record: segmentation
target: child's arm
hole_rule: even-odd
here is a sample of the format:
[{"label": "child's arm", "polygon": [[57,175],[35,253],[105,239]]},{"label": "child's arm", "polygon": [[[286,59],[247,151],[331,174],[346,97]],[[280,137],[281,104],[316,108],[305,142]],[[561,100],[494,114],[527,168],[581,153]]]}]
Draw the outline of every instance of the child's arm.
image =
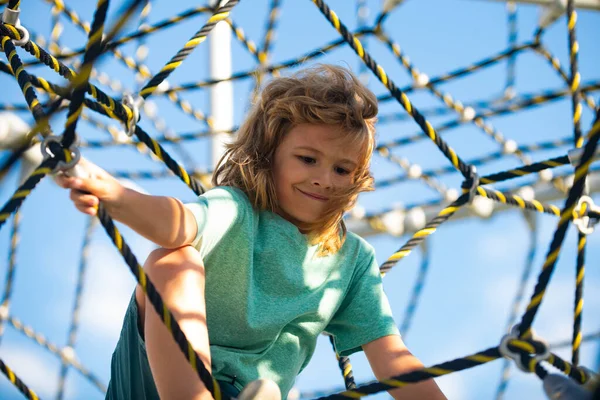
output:
[{"label": "child's arm", "polygon": [[[372,369],[378,380],[380,380],[396,376],[418,369],[423,368],[423,364],[415,357],[411,354],[399,336],[395,335],[391,335],[377,339],[362,346]],[[390,393],[396,400],[405,399],[414,399],[445,400],[446,398],[432,379],[415,384],[411,384],[399,389],[391,390]]]},{"label": "child's arm", "polygon": [[78,178],[59,175],[56,180],[61,187],[71,189],[70,197],[79,211],[94,216],[97,212],[97,205],[101,201],[110,215],[116,220],[125,224],[141,235],[159,246],[169,249],[175,248],[191,243],[195,238],[197,231],[196,221],[192,213],[178,200],[171,197],[146,195],[124,187],[119,181],[97,166],[83,159],[79,163],[90,176]]}]

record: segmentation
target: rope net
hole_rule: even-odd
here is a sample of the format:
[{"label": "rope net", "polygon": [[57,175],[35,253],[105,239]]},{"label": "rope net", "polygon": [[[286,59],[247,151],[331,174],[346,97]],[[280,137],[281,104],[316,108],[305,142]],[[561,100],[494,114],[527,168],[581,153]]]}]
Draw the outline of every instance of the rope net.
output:
[{"label": "rope net", "polygon": [[[544,378],[550,365],[581,384],[590,380],[590,373],[582,368],[581,346],[587,344],[592,360],[600,325],[582,327],[583,293],[584,274],[586,244],[600,213],[591,196],[600,187],[597,165],[593,163],[600,131],[595,95],[600,88],[600,76],[582,70],[592,64],[580,50],[576,29],[584,31],[580,42],[594,46],[586,34],[594,16],[590,11],[579,25],[572,4],[553,26],[519,25],[515,4],[468,4],[483,17],[475,21],[455,9],[459,2],[444,2],[453,17],[434,22],[428,18],[445,14],[411,2],[387,1],[383,4],[311,1],[226,2],[219,7],[134,1],[79,4],[53,0],[21,2],[0,0],[5,15],[0,30],[4,58],[0,59],[2,121],[18,116],[28,127],[6,121],[0,174],[4,207],[0,212],[0,239],[7,240],[4,289],[0,302],[0,368],[15,388],[28,398],[37,398],[38,387],[46,397],[101,397],[106,389],[110,357],[133,278],[142,286],[193,368],[217,399],[226,398],[189,343],[138,262],[152,247],[124,227],[116,226],[101,205],[97,220],[84,219],[66,206],[64,193],[46,179],[56,168],[72,168],[81,152],[115,176],[154,194],[167,194],[190,200],[208,188],[212,167],[209,152],[212,138],[228,139],[264,81],[317,62],[348,63],[379,97],[378,145],[373,162],[377,191],[364,195],[347,219],[350,229],[372,238],[381,259],[390,299],[406,305],[395,312],[402,332],[414,353],[434,349],[435,356],[421,357],[429,367],[382,382],[356,383],[357,374],[346,357],[332,357],[332,370],[338,363],[345,385],[322,384],[323,390],[293,394],[305,398],[357,398],[438,376],[448,383],[456,373],[505,357],[503,365],[475,368],[501,378],[487,397],[504,398],[512,364]],[[524,270],[494,262],[499,242],[487,241],[486,275],[509,270],[512,283],[505,287],[504,315],[489,315],[470,328],[480,336],[462,333],[463,346],[446,340],[448,331],[472,312],[464,303],[451,311],[439,301],[427,307],[420,301],[424,286],[432,284],[431,263],[457,272],[450,283],[427,295],[436,300],[457,296],[464,285],[472,287],[468,303],[489,291],[473,279],[473,269],[456,270],[455,263],[483,262],[460,252],[474,254],[478,241],[469,236],[509,237],[514,229],[505,224],[502,233],[468,222],[461,232],[445,221],[474,216],[485,217],[510,208],[511,213],[500,213],[512,223],[524,219],[530,247],[508,241],[524,253]],[[551,282],[563,244],[573,252],[558,280],[561,285],[570,271],[570,297],[557,296],[570,310],[570,321],[556,320],[548,309],[551,326],[535,335],[531,329]],[[207,49],[211,31],[230,30],[234,72],[209,71]],[[207,90],[229,85],[235,92],[233,123],[222,123],[222,109],[210,107]],[[461,236],[452,253],[436,257],[428,240],[439,228]],[[32,343],[45,349],[43,364],[59,370],[55,373],[31,373],[25,357]],[[460,52],[478,27],[487,52]],[[106,355],[91,357],[95,335],[108,342]],[[426,328],[415,316],[420,313],[434,316],[433,328]],[[566,53],[557,35],[568,36],[567,60],[560,61],[556,54]],[[524,21],[532,22],[533,7],[523,7]],[[421,260],[405,259],[417,247],[421,247]],[[579,227],[576,239],[566,235],[570,225]],[[540,237],[550,243],[546,254],[540,252]],[[98,330],[107,320],[116,321],[109,330]],[[556,346],[545,345],[549,329]],[[557,325],[570,327],[555,338]],[[405,274],[416,274],[411,289]],[[63,299],[65,293],[75,293],[69,301]],[[591,298],[592,311],[599,300]],[[451,47],[448,41],[465,42]]]}]

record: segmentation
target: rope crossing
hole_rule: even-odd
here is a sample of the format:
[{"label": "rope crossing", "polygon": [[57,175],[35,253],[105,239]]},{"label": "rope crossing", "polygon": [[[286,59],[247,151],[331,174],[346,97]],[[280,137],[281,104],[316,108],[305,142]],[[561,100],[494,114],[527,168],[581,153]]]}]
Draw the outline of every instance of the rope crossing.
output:
[{"label": "rope crossing", "polygon": [[[538,27],[533,40],[519,44],[517,40],[516,7],[509,9],[509,47],[495,55],[432,78],[419,70],[386,31],[384,23],[399,2],[391,2],[376,17],[373,27],[366,26],[364,18],[356,31],[351,31],[323,0],[311,0],[341,37],[299,57],[274,64],[269,64],[282,7],[280,0],[270,1],[264,39],[258,47],[235,22],[231,14],[239,0],[230,0],[219,7],[194,7],[151,25],[145,24],[152,3],[140,0],[127,0],[110,29],[104,29],[110,1],[98,0],[92,23],[84,21],[60,0],[43,0],[52,5],[55,23],[49,48],[56,54],[43,50],[43,38],[36,38],[19,22],[20,0],[4,0],[4,13],[0,28],[0,45],[8,62],[0,61],[0,72],[17,79],[25,104],[0,104],[0,110],[29,110],[35,122],[26,139],[0,163],[0,179],[4,179],[30,147],[40,143],[45,158],[24,181],[0,210],[0,230],[13,215],[10,257],[5,289],[0,302],[0,339],[6,323],[62,359],[58,398],[63,396],[68,368],[74,368],[102,392],[106,391],[105,385],[78,361],[74,353],[89,243],[95,221],[89,220],[84,241],[67,344],[62,349],[9,313],[16,260],[14,255],[18,244],[20,207],[45,176],[74,168],[80,157],[80,148],[99,148],[134,145],[140,152],[150,152],[198,196],[206,191],[198,179],[206,182],[213,171],[186,168],[170,155],[165,146],[170,144],[186,159],[193,160],[181,143],[216,134],[214,121],[180,97],[180,93],[205,89],[221,83],[255,78],[255,93],[266,75],[277,76],[279,72],[318,58],[344,45],[349,46],[362,62],[362,70],[370,70],[389,92],[378,97],[380,104],[396,100],[405,112],[382,115],[378,123],[412,119],[422,132],[379,144],[375,153],[404,170],[404,174],[377,181],[378,189],[419,178],[449,203],[382,264],[380,270],[383,276],[418,245],[423,246],[423,261],[401,328],[408,329],[422,291],[429,263],[429,250],[425,240],[463,207],[472,203],[477,196],[522,209],[531,218],[530,211],[558,216],[557,226],[532,295],[520,322],[498,345],[473,354],[380,381],[356,385],[349,358],[336,355],[346,390],[311,396],[326,399],[358,398],[471,368],[505,357],[505,375],[512,364],[543,379],[549,374],[541,362],[554,366],[579,383],[585,383],[592,377],[579,364],[580,343],[595,336],[581,333],[586,236],[600,218],[600,210],[585,195],[585,182],[597,153],[600,136],[600,112],[590,94],[600,88],[600,82],[582,82],[578,67],[579,46],[575,34],[577,17],[572,0],[567,1],[567,22],[569,49],[569,71],[563,71],[559,61],[541,42],[545,27]],[[579,227],[571,363],[559,357],[531,330],[534,320],[545,295],[570,222]],[[207,37],[221,20],[231,25],[235,37],[257,63],[255,69],[235,73],[227,78],[168,85],[167,79]],[[571,96],[574,137],[523,146],[507,138],[489,122],[489,118],[535,107]],[[98,207],[98,219],[189,363],[216,400],[228,399],[189,342],[101,203]],[[141,45],[144,38],[201,14],[211,14],[203,25],[154,76],[140,56],[135,59],[121,52],[120,47],[135,40]],[[574,167],[574,179],[562,208],[485,186],[570,165]],[[507,60],[507,76],[504,99],[466,104],[436,86],[493,66]],[[515,96],[515,59],[526,51],[543,58],[568,88]],[[500,147],[500,151],[465,162],[440,134],[466,124],[473,124]],[[98,73],[95,67],[98,60],[109,54],[147,82],[137,93],[114,98],[91,82],[98,81],[104,85],[122,87],[121,83]],[[183,112],[206,125],[207,131],[170,134],[149,107],[151,96],[171,101]],[[422,171],[419,166],[395,154],[394,148],[417,142],[428,137],[449,162],[450,166]],[[367,50],[364,43],[367,38],[375,38],[383,44],[413,79],[413,84],[400,89]],[[87,45],[75,50],[61,50],[58,15],[68,18],[73,25],[87,33]],[[506,157],[515,157],[523,166],[479,177],[476,168]],[[442,102],[443,108],[418,110],[407,94],[425,89]],[[78,140],[77,127],[87,123],[110,133],[113,140]],[[0,369],[17,389],[29,399],[38,399],[37,395],[0,359]],[[573,141],[577,151],[533,163],[530,154],[542,150],[563,148]],[[509,321],[512,326],[528,279],[535,249],[530,247],[530,253]],[[436,179],[456,171],[462,175],[461,195],[455,195]],[[69,83],[64,86],[28,72],[31,67],[46,65]],[[148,171],[131,172],[115,171],[114,176],[141,179],[154,179],[165,176],[164,172]],[[142,22],[136,31],[117,38],[143,3]],[[595,113],[594,124],[585,135],[580,128],[584,104]],[[62,134],[55,135],[50,126],[51,118],[66,109],[66,121]],[[385,231],[384,213],[361,216],[375,229]],[[152,138],[139,124],[144,114],[164,136]],[[123,132],[89,115],[90,110],[124,127]],[[457,117],[434,128],[429,118],[453,114]],[[496,398],[502,397],[508,381],[503,377]],[[18,49],[32,56],[35,60],[22,61]],[[81,56],[83,61],[73,64],[74,59]]]}]

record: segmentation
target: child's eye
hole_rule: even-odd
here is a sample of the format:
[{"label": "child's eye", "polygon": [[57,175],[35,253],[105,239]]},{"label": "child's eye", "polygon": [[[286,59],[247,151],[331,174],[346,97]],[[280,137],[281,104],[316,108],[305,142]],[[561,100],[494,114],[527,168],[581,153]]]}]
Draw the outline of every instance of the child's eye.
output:
[{"label": "child's eye", "polygon": [[340,167],[336,167],[335,169],[336,173],[340,174],[341,175],[347,175],[351,172],[345,169]]},{"label": "child's eye", "polygon": [[298,158],[302,161],[307,164],[313,164],[317,161],[314,158],[306,156],[298,156]]}]

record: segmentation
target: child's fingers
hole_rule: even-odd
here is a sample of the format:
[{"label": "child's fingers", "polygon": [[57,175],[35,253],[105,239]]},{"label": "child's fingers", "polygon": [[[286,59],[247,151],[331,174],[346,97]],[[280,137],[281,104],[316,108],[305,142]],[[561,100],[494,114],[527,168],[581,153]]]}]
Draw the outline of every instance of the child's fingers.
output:
[{"label": "child's fingers", "polygon": [[91,194],[83,193],[76,190],[71,190],[70,196],[71,200],[75,203],[77,207],[96,207],[99,203],[99,199],[95,196]]},{"label": "child's fingers", "polygon": [[97,207],[77,207],[78,210],[83,213],[92,216],[96,216],[97,214]]},{"label": "child's fingers", "polygon": [[84,179],[80,178],[71,178],[72,180],[68,182],[69,188],[83,192],[89,193],[93,194],[97,196],[102,196],[104,193],[104,186],[103,182],[93,177]]},{"label": "child's fingers", "polygon": [[62,188],[69,188],[69,180],[70,178],[61,173],[58,173],[54,178],[56,183]]}]

